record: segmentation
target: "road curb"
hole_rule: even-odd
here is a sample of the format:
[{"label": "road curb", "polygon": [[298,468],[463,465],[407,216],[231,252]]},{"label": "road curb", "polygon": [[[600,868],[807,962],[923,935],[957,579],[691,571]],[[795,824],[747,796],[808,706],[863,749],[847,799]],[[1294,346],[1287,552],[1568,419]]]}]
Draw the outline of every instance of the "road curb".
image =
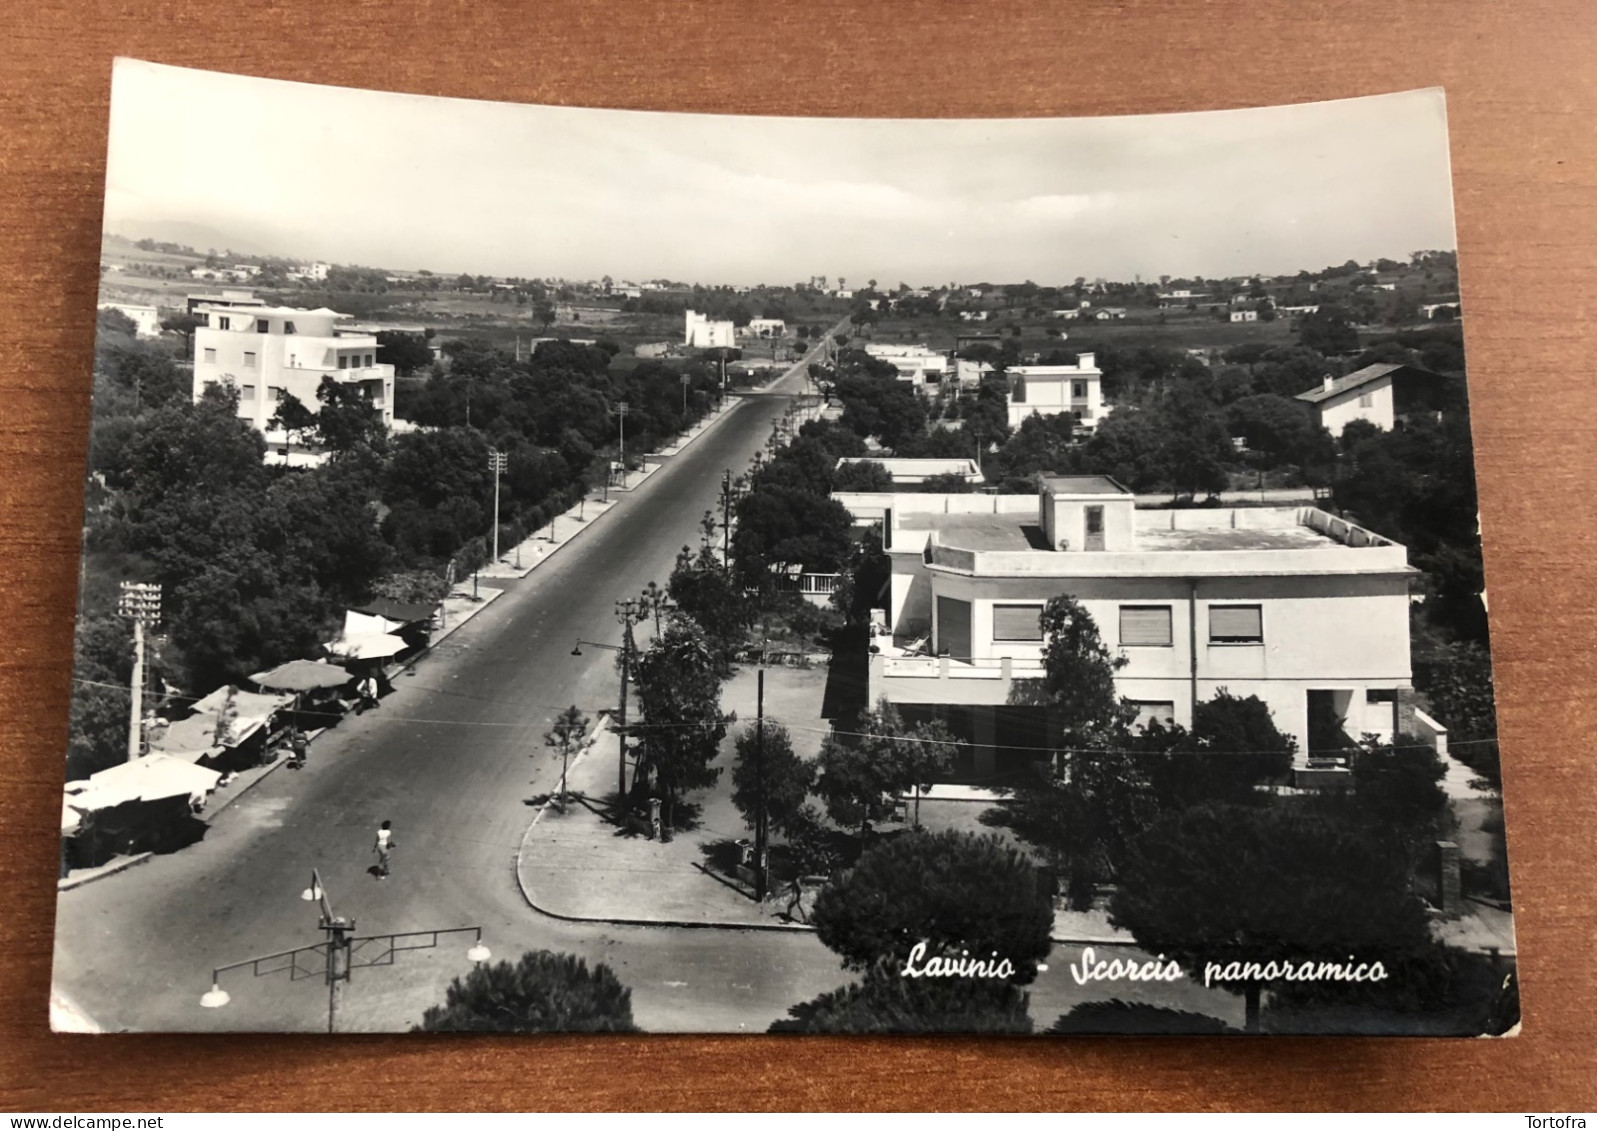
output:
[{"label": "road curb", "polygon": [[[201,815],[208,825],[250,791],[292,759],[288,755],[281,754],[260,773],[226,798],[221,805],[209,812]],[[324,733],[331,728],[324,728]]]},{"label": "road curb", "polygon": [[[553,801],[552,796],[541,805],[524,831],[517,850],[514,865],[517,888],[530,909],[549,918],[562,922],[619,926],[692,929],[814,933],[815,927],[803,924],[759,923],[737,923],[722,921],[685,920],[654,918],[580,916],[553,911],[539,904],[523,875],[523,867],[527,854],[527,846],[532,834]],[[596,744],[602,732],[608,729],[609,719],[605,715],[596,728],[592,738],[578,755],[578,761]]]},{"label": "road curb", "polygon": [[76,878],[66,877],[58,879],[58,892],[70,891],[148,862],[154,856],[153,852],[143,852],[132,856],[122,858],[119,862],[109,862],[91,874]]}]

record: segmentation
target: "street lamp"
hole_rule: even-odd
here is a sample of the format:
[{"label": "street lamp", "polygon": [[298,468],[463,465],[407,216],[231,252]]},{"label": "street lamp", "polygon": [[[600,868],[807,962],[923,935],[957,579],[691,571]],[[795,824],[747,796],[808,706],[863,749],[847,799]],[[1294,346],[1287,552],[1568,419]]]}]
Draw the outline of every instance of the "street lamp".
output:
[{"label": "street lamp", "polygon": [[400,951],[435,948],[441,936],[472,931],[475,943],[466,951],[467,959],[477,965],[492,957],[482,940],[482,927],[474,926],[353,937],[355,921],[334,915],[318,870],[313,869],[310,886],[301,893],[301,900],[317,902],[321,911],[319,925],[327,936],[322,942],[215,967],[210,990],[201,995],[199,1004],[204,1008],[221,1008],[231,1002],[231,996],[220,987],[221,977],[226,972],[249,967],[255,977],[287,971],[291,980],[315,976],[315,966],[300,967],[300,957],[322,959],[322,974],[328,987],[328,1033],[336,1032],[336,1018],[342,983],[349,981],[354,968],[392,965]]}]

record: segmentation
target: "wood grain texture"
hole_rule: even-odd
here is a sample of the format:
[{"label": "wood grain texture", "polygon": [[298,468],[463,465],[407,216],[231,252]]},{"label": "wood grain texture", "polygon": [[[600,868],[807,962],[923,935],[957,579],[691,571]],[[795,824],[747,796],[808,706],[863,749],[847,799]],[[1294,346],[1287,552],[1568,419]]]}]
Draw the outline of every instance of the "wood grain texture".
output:
[{"label": "wood grain texture", "polygon": [[[0,661],[0,881],[7,900],[0,939],[0,1105],[12,1110],[725,1108],[1410,1109],[1591,1110],[1594,1097],[1594,763],[1597,428],[1593,10],[1588,0],[1352,0],[1346,3],[1241,5],[1193,0],[790,3],[747,0],[519,3],[514,0],[279,0],[246,8],[213,0],[126,3],[37,0],[0,11],[0,359],[0,612],[8,646]],[[56,813],[67,712],[111,58],[118,55],[274,77],[455,96],[595,106],[779,114],[985,117],[1127,113],[1291,103],[1440,85],[1448,94],[1474,422],[1500,698],[1511,864],[1521,948],[1524,1031],[1516,1040],[975,1040],[710,1038],[577,1039],[51,1036],[45,1024],[53,927]]]}]

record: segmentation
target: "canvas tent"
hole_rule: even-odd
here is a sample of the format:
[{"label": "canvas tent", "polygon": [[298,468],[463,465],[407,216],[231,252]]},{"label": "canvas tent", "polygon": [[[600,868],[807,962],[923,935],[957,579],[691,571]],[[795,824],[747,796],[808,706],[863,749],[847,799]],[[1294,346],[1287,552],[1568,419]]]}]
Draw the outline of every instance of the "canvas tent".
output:
[{"label": "canvas tent", "polygon": [[156,753],[105,769],[84,780],[68,782],[63,795],[62,833],[69,840],[65,847],[66,867],[95,867],[120,854],[173,851],[200,837],[204,826],[193,816],[222,775],[178,757]]}]

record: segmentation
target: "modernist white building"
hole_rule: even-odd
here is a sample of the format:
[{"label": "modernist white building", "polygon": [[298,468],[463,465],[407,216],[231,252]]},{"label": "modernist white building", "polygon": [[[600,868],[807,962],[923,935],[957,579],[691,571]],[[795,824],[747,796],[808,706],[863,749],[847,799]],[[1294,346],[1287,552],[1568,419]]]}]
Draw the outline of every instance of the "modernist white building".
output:
[{"label": "modernist white building", "polygon": [[1096,367],[1094,353],[1080,353],[1076,365],[1026,365],[1009,367],[1008,425],[1015,429],[1029,416],[1071,413],[1080,425],[1091,428],[1106,414],[1101,391],[1101,371]]},{"label": "modernist white building", "polygon": [[913,485],[923,483],[928,479],[940,476],[957,476],[969,483],[980,483],[983,477],[981,470],[974,459],[886,457],[877,459],[866,457],[842,457],[836,462],[838,468],[853,464],[872,462],[880,464],[886,471],[894,484]]},{"label": "modernist white building", "polygon": [[1042,673],[1041,609],[1053,597],[1069,593],[1090,612],[1109,651],[1129,661],[1116,675],[1116,685],[1144,722],[1152,718],[1191,726],[1195,706],[1224,690],[1238,697],[1257,696],[1270,707],[1277,727],[1297,741],[1299,770],[1308,768],[1311,710],[1335,712],[1349,736],[1417,731],[1428,721],[1413,713],[1409,641],[1409,565],[1404,547],[1314,508],[1136,510],[1131,492],[1105,477],[1046,478],[1037,497],[970,495],[839,496],[853,508],[875,499],[892,568],[890,588],[869,659],[869,696],[898,705],[911,720],[935,713],[974,746],[974,762],[960,771],[976,780],[1007,772],[1042,752],[1042,707],[1024,705]]},{"label": "modernist white building", "polygon": [[735,348],[735,328],[733,322],[727,320],[713,321],[707,315],[690,310],[685,311],[685,332],[684,343],[686,347],[707,348]]},{"label": "modernist white building", "polygon": [[118,311],[133,322],[135,327],[135,337],[143,339],[157,338],[161,333],[159,309],[152,305],[116,303],[100,303],[98,309]]},{"label": "modernist white building", "polygon": [[394,366],[376,363],[376,334],[348,326],[349,316],[324,308],[313,310],[260,306],[233,307],[200,305],[194,312],[206,322],[194,331],[193,397],[197,401],[210,383],[233,385],[239,393],[238,415],[263,433],[284,395],[293,395],[313,413],[319,410],[317,394],[324,376],[341,384],[358,386],[389,427],[393,426]]},{"label": "modernist white building", "polygon": [[899,379],[908,382],[921,394],[936,393],[948,378],[951,368],[949,354],[918,344],[869,343],[864,348],[868,355],[893,365],[897,371]]},{"label": "modernist white building", "polygon": [[763,338],[780,337],[786,333],[786,321],[779,319],[755,318],[750,320],[746,330],[749,335]]}]

